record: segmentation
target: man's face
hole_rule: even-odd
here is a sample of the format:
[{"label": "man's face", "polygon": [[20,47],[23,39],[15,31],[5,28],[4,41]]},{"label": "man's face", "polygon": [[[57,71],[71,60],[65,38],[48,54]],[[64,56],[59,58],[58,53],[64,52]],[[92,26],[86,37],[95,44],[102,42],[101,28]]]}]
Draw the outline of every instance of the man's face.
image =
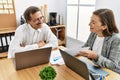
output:
[{"label": "man's face", "polygon": [[30,14],[31,19],[27,22],[35,29],[41,28],[42,26],[43,21],[43,17],[40,11],[37,12],[33,14]]}]

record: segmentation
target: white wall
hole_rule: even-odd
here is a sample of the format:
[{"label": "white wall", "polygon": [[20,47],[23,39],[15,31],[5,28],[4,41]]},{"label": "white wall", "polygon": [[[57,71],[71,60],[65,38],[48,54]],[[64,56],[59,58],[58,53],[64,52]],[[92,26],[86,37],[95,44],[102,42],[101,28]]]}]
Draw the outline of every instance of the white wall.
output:
[{"label": "white wall", "polygon": [[103,8],[107,8],[113,10],[116,21],[116,23],[120,31],[120,0],[96,0],[96,3],[95,8],[98,9]]},{"label": "white wall", "polygon": [[35,6],[39,7],[44,5],[45,4],[49,5],[48,6],[48,12],[57,12],[59,14],[63,14],[64,21],[63,19],[64,25],[66,22],[65,18],[66,14],[66,0],[14,0],[16,12],[16,16],[18,25],[20,24],[20,17],[24,12],[27,7],[31,6]]}]

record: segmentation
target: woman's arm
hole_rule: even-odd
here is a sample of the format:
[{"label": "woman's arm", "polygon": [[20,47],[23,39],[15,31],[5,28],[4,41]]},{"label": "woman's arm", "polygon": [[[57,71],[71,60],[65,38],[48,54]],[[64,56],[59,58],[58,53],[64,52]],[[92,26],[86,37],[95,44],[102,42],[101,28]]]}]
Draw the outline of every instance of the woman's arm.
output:
[{"label": "woman's arm", "polygon": [[120,61],[120,39],[118,38],[116,39],[115,39],[111,42],[109,51],[109,55],[104,57],[105,56],[99,55],[98,56],[98,60],[93,62],[96,62],[94,63],[102,67],[105,67],[115,71],[117,67],[118,69],[118,66],[120,71],[120,63],[119,65]]}]

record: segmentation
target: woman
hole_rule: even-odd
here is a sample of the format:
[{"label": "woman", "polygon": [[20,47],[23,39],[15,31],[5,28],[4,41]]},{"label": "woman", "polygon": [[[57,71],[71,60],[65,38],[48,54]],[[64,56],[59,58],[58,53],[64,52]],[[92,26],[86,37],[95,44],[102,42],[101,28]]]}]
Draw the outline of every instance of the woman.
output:
[{"label": "woman", "polygon": [[120,37],[118,35],[119,32],[116,25],[113,13],[111,10],[107,9],[101,9],[94,11],[89,24],[90,25],[90,29],[91,33],[87,41],[84,46],[85,47],[90,47],[90,50],[86,51],[80,51],[79,55],[84,56],[88,58],[93,60],[94,63],[101,67],[105,67],[110,69],[116,72],[120,73]]}]

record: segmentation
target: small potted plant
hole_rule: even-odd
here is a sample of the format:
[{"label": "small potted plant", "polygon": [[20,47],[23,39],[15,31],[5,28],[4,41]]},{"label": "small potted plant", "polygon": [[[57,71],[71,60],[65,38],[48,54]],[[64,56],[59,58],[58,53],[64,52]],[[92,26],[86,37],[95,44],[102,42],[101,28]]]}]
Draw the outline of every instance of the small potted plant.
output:
[{"label": "small potted plant", "polygon": [[54,80],[54,78],[55,78],[57,73],[56,72],[54,68],[50,66],[47,66],[43,67],[39,74],[39,75],[42,80]]}]

